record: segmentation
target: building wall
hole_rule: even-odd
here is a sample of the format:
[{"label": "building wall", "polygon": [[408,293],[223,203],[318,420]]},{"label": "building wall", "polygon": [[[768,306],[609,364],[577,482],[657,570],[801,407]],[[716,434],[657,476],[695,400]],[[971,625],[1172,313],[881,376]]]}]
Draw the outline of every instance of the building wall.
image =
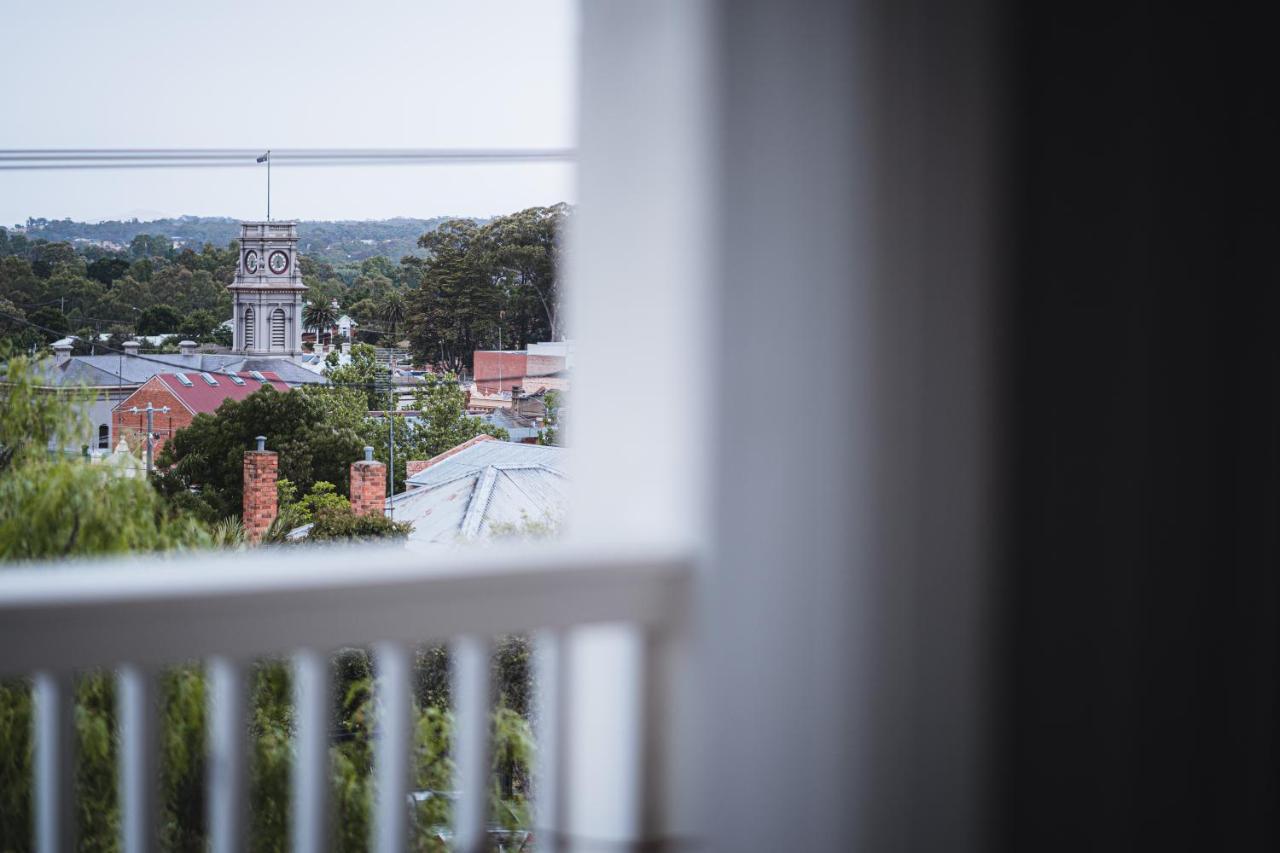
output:
[{"label": "building wall", "polygon": [[525,375],[534,376],[541,376],[559,372],[566,369],[566,358],[559,355],[541,355],[530,352],[527,357],[527,363]]},{"label": "building wall", "polygon": [[78,453],[86,446],[93,452],[100,451],[98,440],[99,428],[104,425],[108,426],[108,440],[106,450],[113,450],[118,440],[118,434],[114,424],[113,409],[130,393],[130,389],[95,389],[93,398],[77,407],[85,418],[86,426],[84,433],[65,439],[61,447],[54,441],[50,442],[49,449]]},{"label": "building wall", "polygon": [[178,430],[190,425],[193,415],[158,378],[153,377],[118,405],[113,413],[112,441],[117,443],[122,436],[142,455],[145,447],[146,413],[132,413],[126,410],[134,406],[145,409],[149,401],[157,409],[168,405],[170,412],[162,414],[158,412],[153,415],[153,424],[156,437],[152,452],[158,455],[166,442]]},{"label": "building wall", "polygon": [[510,390],[510,386],[518,384],[527,372],[528,355],[523,351],[476,351],[473,356],[473,375],[478,388],[484,393],[493,393],[499,390]]},{"label": "building wall", "polygon": [[568,391],[570,379],[563,376],[542,376],[528,375],[523,378],[522,385],[524,392],[528,394],[535,393],[541,390],[554,390],[562,392]]}]

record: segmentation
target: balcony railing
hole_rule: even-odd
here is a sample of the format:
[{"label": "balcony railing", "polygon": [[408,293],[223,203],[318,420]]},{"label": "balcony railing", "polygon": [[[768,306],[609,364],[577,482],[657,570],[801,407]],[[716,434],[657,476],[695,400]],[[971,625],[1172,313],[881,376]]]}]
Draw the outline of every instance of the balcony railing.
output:
[{"label": "balcony railing", "polygon": [[671,663],[683,656],[691,567],[684,555],[657,551],[629,556],[556,546],[500,546],[433,556],[393,548],[265,549],[247,554],[197,554],[107,562],[40,565],[0,569],[0,677],[32,676],[36,703],[34,781],[37,850],[48,852],[73,849],[73,679],[76,671],[108,667],[118,673],[122,841],[125,852],[155,849],[157,737],[155,674],[160,667],[198,659],[206,662],[210,700],[208,807],[212,851],[244,850],[247,807],[247,663],[261,656],[290,655],[294,674],[296,719],[291,850],[303,853],[328,849],[329,653],[341,647],[372,646],[380,717],[375,748],[374,851],[400,851],[407,848],[412,647],[426,641],[449,642],[453,661],[457,800],[453,815],[454,849],[473,850],[485,844],[489,641],[500,633],[530,633],[534,637],[540,709],[535,797],[535,838],[565,841],[565,808],[569,779],[566,709],[573,700],[561,661],[565,638],[577,627],[598,624],[633,625],[645,639],[638,721],[642,760],[631,786],[638,793],[636,839],[659,837],[674,745],[660,742],[670,732],[660,719],[675,688]]}]

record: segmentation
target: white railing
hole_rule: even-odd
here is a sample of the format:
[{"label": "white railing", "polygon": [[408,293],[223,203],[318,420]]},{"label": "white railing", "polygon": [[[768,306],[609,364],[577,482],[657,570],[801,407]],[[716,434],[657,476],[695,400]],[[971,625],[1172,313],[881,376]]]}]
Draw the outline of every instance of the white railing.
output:
[{"label": "white railing", "polygon": [[0,676],[32,675],[35,694],[35,801],[37,850],[71,850],[73,818],[73,676],[80,670],[111,667],[119,676],[121,842],[126,853],[156,849],[158,729],[154,673],[165,664],[206,660],[210,698],[208,822],[213,853],[244,849],[247,806],[246,663],[261,656],[291,655],[295,683],[296,729],[291,850],[303,853],[328,849],[329,653],[341,647],[372,645],[380,716],[375,751],[374,851],[406,850],[411,747],[410,655],[414,644],[450,642],[453,664],[458,799],[454,811],[454,847],[472,850],[485,843],[489,640],[499,633],[533,633],[540,707],[535,838],[564,838],[569,740],[564,714],[570,700],[561,651],[566,633],[579,626],[614,622],[634,626],[646,637],[639,738],[642,746],[636,840],[660,837],[674,745],[660,743],[667,730],[661,720],[674,688],[672,660],[681,657],[691,575],[690,560],[675,552],[618,553],[553,546],[501,546],[427,556],[399,548],[297,548],[0,569]]}]

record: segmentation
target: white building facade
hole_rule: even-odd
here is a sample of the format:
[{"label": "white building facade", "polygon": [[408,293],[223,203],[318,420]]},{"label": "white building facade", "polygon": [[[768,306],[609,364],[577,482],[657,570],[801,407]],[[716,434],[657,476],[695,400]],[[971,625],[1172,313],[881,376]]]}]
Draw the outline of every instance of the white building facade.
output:
[{"label": "white building facade", "polygon": [[240,242],[240,255],[235,278],[229,288],[233,295],[233,353],[247,355],[299,355],[302,351],[302,314],[306,289],[298,263],[296,222],[266,222],[242,222]]}]

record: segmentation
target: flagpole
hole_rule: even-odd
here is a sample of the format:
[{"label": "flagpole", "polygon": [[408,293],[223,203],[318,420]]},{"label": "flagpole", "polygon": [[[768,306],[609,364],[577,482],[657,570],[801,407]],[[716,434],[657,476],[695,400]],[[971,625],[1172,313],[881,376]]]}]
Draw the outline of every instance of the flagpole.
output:
[{"label": "flagpole", "polygon": [[268,149],[267,154],[268,177],[267,190],[267,220],[270,221],[270,200],[271,178],[271,170],[270,149]]}]

